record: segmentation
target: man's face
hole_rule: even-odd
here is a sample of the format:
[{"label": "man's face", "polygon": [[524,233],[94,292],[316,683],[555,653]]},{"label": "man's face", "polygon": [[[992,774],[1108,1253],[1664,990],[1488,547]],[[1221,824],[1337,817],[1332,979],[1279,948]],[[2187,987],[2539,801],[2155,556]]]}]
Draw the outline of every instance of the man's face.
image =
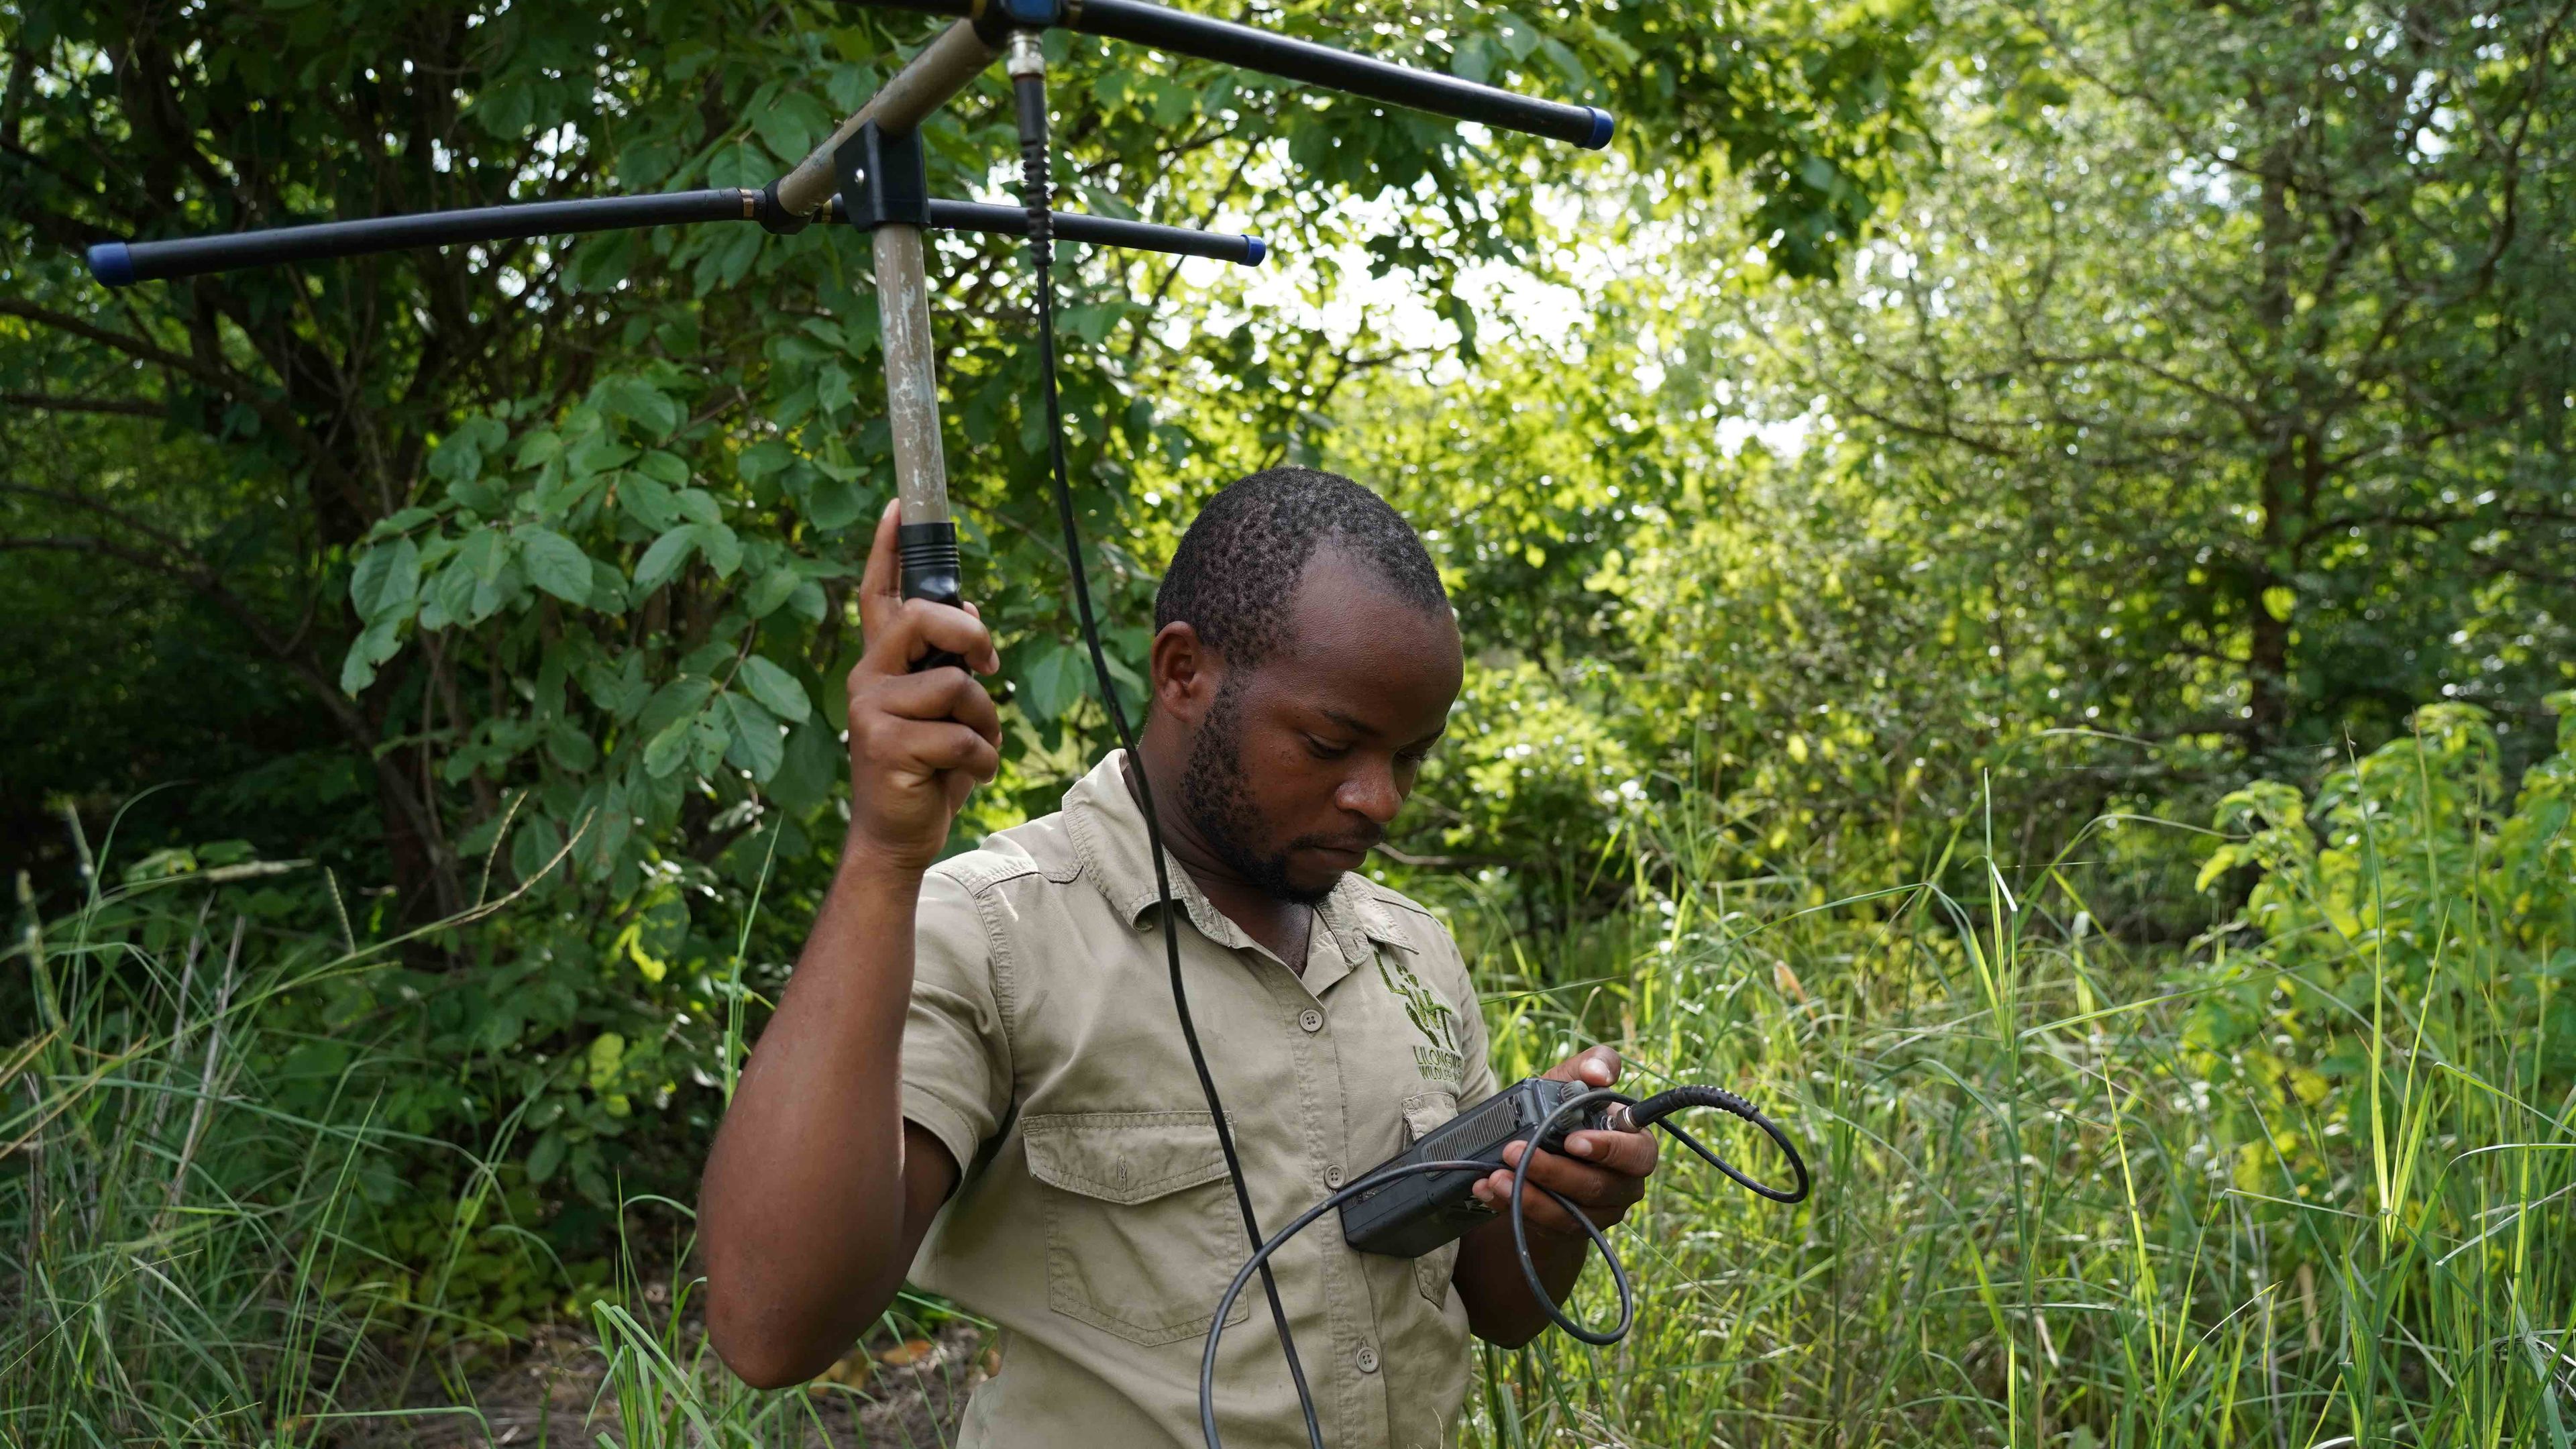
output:
[{"label": "man's face", "polygon": [[1380,838],[1414,785],[1420,764],[1443,730],[1464,674],[1459,636],[1448,612],[1425,610],[1392,594],[1367,570],[1327,547],[1310,561],[1289,601],[1282,646],[1248,671],[1228,669],[1190,744],[1181,803],[1208,844],[1232,868],[1273,897],[1310,904],[1321,900]]}]

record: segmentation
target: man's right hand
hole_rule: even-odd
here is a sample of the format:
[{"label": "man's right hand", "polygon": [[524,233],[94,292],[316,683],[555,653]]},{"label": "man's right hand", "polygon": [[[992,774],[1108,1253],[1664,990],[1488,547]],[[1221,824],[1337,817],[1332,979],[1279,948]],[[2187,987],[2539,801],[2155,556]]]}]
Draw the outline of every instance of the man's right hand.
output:
[{"label": "man's right hand", "polygon": [[990,636],[972,610],[901,599],[895,509],[882,518],[861,584],[864,655],[848,677],[852,802],[850,840],[788,987],[747,1062],[708,1159],[698,1218],[707,1271],[706,1327],[718,1354],[746,1381],[768,1388],[799,1382],[832,1364],[895,1297],[916,1248],[959,1174],[937,1137],[902,1118],[899,1061],[913,978],[919,888],[969,790],[996,773],[1000,730],[995,703],[966,668],[908,669],[934,648],[951,651],[985,674],[999,668]]},{"label": "man's right hand", "polygon": [[998,672],[998,653],[971,602],[962,609],[901,597],[898,546],[899,504],[890,503],[879,522],[859,592],[865,652],[847,678],[851,799],[850,837],[843,857],[916,872],[927,869],[945,845],[953,818],[976,785],[992,780],[999,766],[1000,725],[997,707],[986,689],[967,670],[951,666],[910,673],[913,662],[938,649],[964,658],[976,674]]}]

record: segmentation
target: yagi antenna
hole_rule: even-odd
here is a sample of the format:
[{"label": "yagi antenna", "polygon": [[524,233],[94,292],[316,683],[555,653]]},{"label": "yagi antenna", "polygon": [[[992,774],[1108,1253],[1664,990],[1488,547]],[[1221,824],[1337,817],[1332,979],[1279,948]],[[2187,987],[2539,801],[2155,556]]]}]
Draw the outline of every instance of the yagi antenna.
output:
[{"label": "yagi antenna", "polygon": [[[906,595],[956,600],[957,564],[939,426],[922,239],[925,228],[1026,235],[1028,216],[1020,208],[929,198],[917,127],[995,61],[1013,32],[1063,29],[1237,67],[1396,106],[1598,149],[1613,135],[1613,117],[1601,109],[1539,99],[1137,0],[865,0],[873,4],[958,17],[798,165],[761,189],[728,188],[491,206],[159,240],[101,242],[86,252],[92,275],[109,286],[417,248],[667,225],[749,222],[784,235],[819,221],[849,224],[872,234],[897,488],[907,542]],[[1053,235],[1066,240],[1258,265],[1267,251],[1259,238],[1056,212]]]}]

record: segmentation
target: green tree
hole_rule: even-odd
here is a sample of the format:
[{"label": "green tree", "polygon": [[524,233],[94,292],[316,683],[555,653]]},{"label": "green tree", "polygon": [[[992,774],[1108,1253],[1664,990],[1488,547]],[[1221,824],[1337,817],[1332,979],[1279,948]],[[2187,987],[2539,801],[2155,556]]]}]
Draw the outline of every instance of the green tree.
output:
[{"label": "green tree", "polygon": [[2038,712],[2164,740],[2198,736],[2229,742],[2248,760],[2390,738],[2416,701],[2450,695],[2529,715],[2566,653],[2576,516],[2568,485],[2576,322],[2568,240],[2576,221],[2567,165],[2576,137],[2568,9],[2563,3],[2201,6],[2137,0],[2105,7],[2038,3],[1970,7],[1944,81],[1943,166],[1920,181],[1842,285],[1782,292],[1748,320],[1783,359],[1771,405],[1817,406],[1868,456],[1850,464],[1852,486],[1906,498],[1998,585],[1992,621],[2036,643],[2060,671]]},{"label": "green tree", "polygon": [[[400,1063],[400,1130],[512,1160],[565,1261],[595,1250],[620,1189],[682,1191],[717,1106],[726,1056],[783,975],[836,843],[841,676],[857,647],[850,574],[891,480],[865,244],[822,227],[780,239],[746,224],[461,247],[106,291],[81,274],[83,243],[552,197],[762,183],[801,155],[936,29],[934,16],[841,6],[248,3],[124,7],[0,0],[0,459],[0,601],[49,627],[10,631],[6,807],[17,840],[70,837],[43,807],[59,790],[97,827],[122,794],[177,777],[145,845],[248,839],[152,856],[154,871],[269,854],[317,855],[336,871],[276,911],[364,941],[513,896],[506,916],[407,939],[401,964],[317,981],[290,1005],[314,1039],[297,1080],[327,1081],[351,1056]],[[1473,323],[1451,282],[1470,263],[1515,264],[1542,228],[1526,177],[1586,163],[1706,190],[1725,169],[1775,213],[1783,265],[1815,270],[1848,246],[1907,131],[1916,18],[1902,7],[1819,24],[1797,5],[1517,14],[1466,2],[1423,9],[1294,4],[1262,24],[1619,110],[1626,126],[1608,162],[1066,35],[1050,36],[1067,208],[1255,232],[1301,257],[1364,245],[1369,266],[1445,303],[1470,353]],[[1156,563],[1208,488],[1296,448],[1342,379],[1368,371],[1289,318],[1164,257],[1065,251],[1059,267],[1074,480],[1120,656],[1137,654]],[[1028,266],[1002,239],[941,238],[934,323],[972,591],[1005,645],[1011,763],[963,835],[1045,808],[1106,737],[1072,633],[1039,429]],[[1006,92],[976,85],[925,129],[936,193],[983,198],[1014,143]],[[362,1238],[407,1264],[441,1239],[397,1176],[370,1182]],[[498,1261],[469,1265],[505,1296],[515,1275]],[[403,1168],[432,1183],[454,1160],[429,1154]]]},{"label": "green tree", "polygon": [[[855,247],[822,233],[774,240],[749,225],[465,247],[103,293],[80,276],[73,248],[98,236],[213,230],[627,189],[759,183],[796,157],[883,78],[932,21],[823,7],[150,6],[136,12],[42,3],[12,7],[0,131],[11,176],[6,367],[24,449],[70,417],[126,463],[13,481],[0,543],[155,574],[228,617],[244,652],[295,682],[369,780],[403,919],[449,914],[475,896],[471,859],[499,841],[524,876],[577,837],[576,874],[625,900],[664,851],[712,861],[774,804],[809,815],[829,791],[851,537],[886,492],[873,303]],[[1902,9],[1820,26],[1802,9],[1515,14],[1465,5],[1404,26],[1397,57],[1619,108],[1626,165],[1754,178],[1792,269],[1819,269],[1855,234],[1904,127],[1914,44]],[[1370,239],[1378,267],[1418,274],[1435,292],[1465,259],[1508,256],[1529,236],[1529,144],[1057,35],[1068,205],[1163,220],[1244,222],[1298,248],[1351,236],[1332,196],[1398,197],[1402,231]],[[1140,465],[1195,483],[1293,433],[1328,368],[1295,329],[1261,313],[1228,330],[1152,325],[1216,299],[1159,258],[1083,257],[1065,299],[1076,472],[1097,534],[1121,537]],[[1079,687],[1037,464],[1025,271],[1005,244],[942,243],[941,354],[976,591],[1004,630],[1033,748],[1062,747]],[[928,129],[938,191],[974,193],[1008,148],[1006,100],[994,86],[974,89]],[[1373,33],[1330,7],[1298,7],[1264,22],[1318,37]],[[1113,613],[1134,620],[1150,568],[1112,544]],[[1212,390],[1231,413],[1167,400]]]},{"label": "green tree", "polygon": [[[1990,790],[1998,839],[2037,847],[2114,808],[2176,809],[2195,819],[2226,789],[2267,771],[2299,779],[2394,736],[2419,700],[2482,701],[2515,763],[2546,746],[2531,703],[2567,676],[2576,501],[2568,493],[2571,336],[2568,41],[2562,6],[2246,9],[2137,1],[2107,9],[2004,2],[1952,8],[1924,83],[1930,145],[1901,159],[1899,189],[1842,276],[1800,279],[1761,243],[1759,207],[1743,192],[1626,190],[1612,177],[1562,197],[1574,243],[1624,215],[1610,264],[1579,280],[1584,322],[1556,335],[1491,339],[1470,378],[1395,369],[1344,395],[1325,454],[1406,489],[1409,507],[1443,524],[1442,554],[1484,653],[1460,732],[1493,757],[1429,779],[1438,835],[1417,849],[1579,879],[1621,812],[1621,783],[1715,792],[1756,861],[1815,857],[1909,881],[1941,859],[1950,826]],[[2196,930],[2187,859],[2115,831],[2099,857],[2131,880],[2099,903],[2135,930]]]}]

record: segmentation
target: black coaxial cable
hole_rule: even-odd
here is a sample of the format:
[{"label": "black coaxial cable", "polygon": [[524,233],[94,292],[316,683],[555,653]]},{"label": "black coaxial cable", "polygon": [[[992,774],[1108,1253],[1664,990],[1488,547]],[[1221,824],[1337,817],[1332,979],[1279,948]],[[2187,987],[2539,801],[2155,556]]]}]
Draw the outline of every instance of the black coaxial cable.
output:
[{"label": "black coaxial cable", "polygon": [[[1184,1039],[1212,1119],[1248,1239],[1257,1251],[1265,1241],[1220,1096],[1207,1062],[1188,1003],[1179,946],[1179,916],[1173,900],[1159,819],[1151,787],[1104,653],[1087,584],[1063,438],[1054,330],[1049,129],[1042,54],[1036,32],[1022,31],[1012,35],[1006,65],[1014,87],[1031,260],[1036,272],[1037,327],[1052,483],[1077,611],[1100,697],[1132,767],[1129,772],[1146,820],[1174,1005]],[[1311,1449],[1324,1449],[1314,1404],[1275,1278],[1265,1256],[1258,1270],[1300,1404]]]}]

